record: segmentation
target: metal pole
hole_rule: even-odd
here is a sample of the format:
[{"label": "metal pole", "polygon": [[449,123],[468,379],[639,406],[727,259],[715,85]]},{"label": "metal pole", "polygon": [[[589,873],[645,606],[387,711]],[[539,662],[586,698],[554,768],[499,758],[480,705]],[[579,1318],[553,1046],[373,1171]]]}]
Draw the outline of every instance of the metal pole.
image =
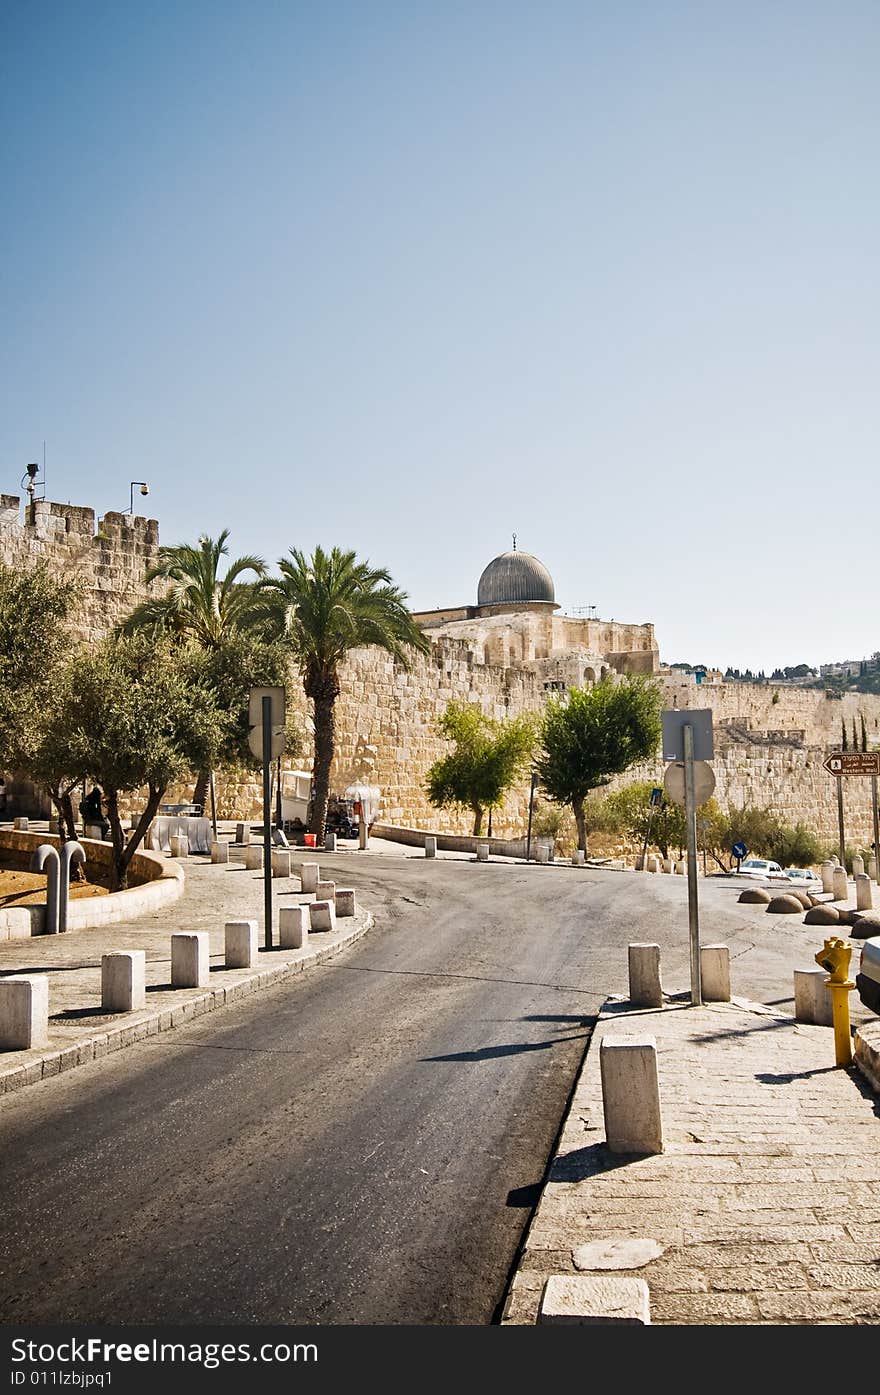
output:
[{"label": "metal pole", "polygon": [[839,849],[840,865],[845,868],[846,864],[845,847],[844,815],[842,785],[842,777],[837,775],[837,795],[838,817],[839,839]]},{"label": "metal pole", "polygon": [[281,785],[281,756],[279,755],[277,759],[276,768],[275,816],[275,823],[278,828],[282,827]]},{"label": "metal pole", "polygon": [[213,835],[215,842],[217,839],[217,830],[216,807],[214,779],[214,775],[211,771],[210,778],[210,794],[211,800],[212,822]]},{"label": "metal pole", "polygon": [[641,861],[641,869],[644,870],[646,863],[646,854],[654,813],[654,805],[650,807],[649,819],[645,836]]},{"label": "metal pole", "polygon": [[875,775],[872,779],[872,796],[873,830],[876,882],[880,886],[880,818],[878,818],[878,780]]},{"label": "metal pole", "polygon": [[700,961],[697,866],[696,813],[693,728],[689,723],[682,727],[684,744],[685,806],[687,841],[688,899],[691,991],[691,1005],[698,1006],[702,1004]]},{"label": "metal pole", "polygon": [[272,877],[271,854],[272,845],[271,836],[271,723],[272,705],[270,696],[262,696],[262,752],[263,774],[264,858],[264,944],[266,949],[272,949]]},{"label": "metal pole", "polygon": [[531,777],[531,782],[529,808],[527,840],[527,864],[530,860],[530,851],[533,811],[534,797],[537,780],[537,776],[534,773]]}]

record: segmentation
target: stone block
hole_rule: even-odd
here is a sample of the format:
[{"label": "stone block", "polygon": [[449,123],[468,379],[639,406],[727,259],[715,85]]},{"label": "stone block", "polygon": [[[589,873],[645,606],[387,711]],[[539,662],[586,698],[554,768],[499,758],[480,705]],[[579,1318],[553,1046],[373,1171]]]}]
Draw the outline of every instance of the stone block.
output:
[{"label": "stone block", "polygon": [[662,1007],[663,1003],[661,979],[660,945],[651,943],[633,943],[628,946],[629,983],[629,1000],[633,1005],[651,1007]]},{"label": "stone block", "polygon": [[315,862],[303,862],[300,866],[301,889],[304,894],[310,894],[315,893],[319,878],[319,864]]},{"label": "stone block", "polygon": [[225,965],[227,969],[255,967],[258,961],[258,929],[256,920],[243,920],[245,921],[226,922],[225,927]]},{"label": "stone block", "polygon": [[585,850],[578,848],[572,855],[572,865],[579,866],[584,866],[586,861]]},{"label": "stone block", "polygon": [[828,976],[821,968],[794,971],[795,1021],[828,1026],[833,1025],[831,994],[827,986]]},{"label": "stone block", "polygon": [[649,855],[647,861],[647,872],[655,874],[660,872],[660,861],[656,855]]},{"label": "stone block", "polygon": [[864,859],[859,855],[855,855],[853,858],[853,873],[854,879],[865,873],[865,868]]},{"label": "stone block", "polygon": [[336,851],[336,832],[326,832],[324,839],[324,850],[329,853]]},{"label": "stone block", "polygon": [[236,826],[235,843],[239,845],[247,846],[250,842],[250,825],[246,823],[238,823]]},{"label": "stone block", "polygon": [[328,900],[317,900],[308,907],[309,915],[309,926],[310,932],[321,931],[334,931],[336,927],[336,913],[334,903]]},{"label": "stone block", "polygon": [[686,863],[685,859],[678,859],[675,864],[675,874],[680,875],[686,875]]},{"label": "stone block", "polygon": [[873,908],[871,878],[863,872],[856,874],[855,880],[856,888],[856,909],[860,911],[869,911]]},{"label": "stone block", "polygon": [[490,845],[486,843],[481,843],[477,845],[476,852],[477,861],[486,862],[489,860]]},{"label": "stone block", "polygon": [[833,883],[832,887],[833,897],[835,901],[847,901],[849,893],[847,875],[845,869],[839,866],[834,868],[833,875]]},{"label": "stone block", "polygon": [[101,961],[101,995],[102,1009],[109,1012],[120,1013],[143,1009],[146,1005],[145,986],[145,972],[146,956],[143,950],[112,952],[103,954]]},{"label": "stone block", "polygon": [[338,918],[351,917],[356,914],[356,897],[354,889],[346,888],[337,888],[335,892],[335,902],[336,914]]},{"label": "stone block", "polygon": [[633,1035],[604,1036],[600,1045],[600,1070],[607,1147],[613,1153],[638,1154],[656,1154],[663,1151],[662,1123],[657,1066],[656,1039],[650,1035]]},{"label": "stone block", "polygon": [[48,1046],[48,975],[14,975],[0,979],[0,1050],[27,1050]]},{"label": "stone block", "polygon": [[315,895],[317,900],[325,900],[335,902],[335,894],[336,890],[334,881],[326,880],[318,880],[315,887]]},{"label": "stone block", "polygon": [[784,894],[771,897],[766,907],[766,912],[774,914],[801,913],[805,908],[800,899],[794,894]]},{"label": "stone block", "polygon": [[103,841],[103,830],[101,825],[91,824],[88,823],[84,825],[84,838],[97,841]]},{"label": "stone block", "polygon": [[437,838],[433,835],[425,835],[425,858],[435,858],[437,850]]},{"label": "stone block", "polygon": [[549,850],[545,844],[537,844],[535,851],[535,861],[539,864],[548,864],[549,860]]},{"label": "stone block", "polygon": [[212,841],[210,847],[211,864],[227,864],[229,861],[229,846],[227,842],[223,841]]},{"label": "stone block", "polygon": [[171,835],[169,840],[171,856],[175,858],[183,858],[188,856],[189,852],[189,842],[187,837],[183,835]]},{"label": "stone block", "polygon": [[546,1281],[542,1292],[537,1319],[538,1324],[579,1325],[650,1325],[650,1300],[647,1282],[640,1278],[597,1275],[552,1275]]},{"label": "stone block", "polygon": [[307,944],[310,921],[309,913],[310,907],[306,906],[282,907],[279,912],[279,941],[282,949],[300,949],[305,948]]},{"label": "stone block", "polygon": [[823,893],[833,893],[833,879],[834,863],[830,860],[825,860],[820,867],[820,873],[822,880]]},{"label": "stone block", "polygon": [[291,856],[289,850],[274,848],[271,855],[272,876],[278,878],[289,878],[291,874]]},{"label": "stone block", "polygon": [[209,935],[205,932],[178,932],[171,935],[171,967],[172,987],[176,988],[207,987],[209,983],[210,963],[209,956]]},{"label": "stone block", "polygon": [[249,870],[259,870],[263,869],[264,850],[261,845],[255,843],[245,845],[244,864],[245,868]]},{"label": "stone block", "polygon": [[876,882],[878,879],[878,866],[876,856],[872,855],[869,858],[867,871],[869,876]]},{"label": "stone block", "polygon": [[729,1002],[731,997],[730,978],[730,961],[729,948],[722,944],[709,944],[700,947],[700,969],[702,996],[704,1002]]},{"label": "stone block", "polygon": [[28,817],[24,816],[14,818],[13,823],[14,830],[27,831],[29,827],[29,822]]}]

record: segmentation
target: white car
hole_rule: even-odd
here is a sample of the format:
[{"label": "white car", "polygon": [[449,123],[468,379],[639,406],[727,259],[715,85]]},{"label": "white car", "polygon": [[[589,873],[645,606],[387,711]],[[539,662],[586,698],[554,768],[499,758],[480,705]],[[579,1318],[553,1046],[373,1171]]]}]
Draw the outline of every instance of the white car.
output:
[{"label": "white car", "polygon": [[822,878],[811,869],[789,867],[784,870],[784,875],[797,886],[807,890],[822,889]]},{"label": "white car", "polygon": [[748,877],[764,879],[784,876],[781,866],[777,862],[764,859],[747,859],[742,862],[739,868],[739,873]]}]

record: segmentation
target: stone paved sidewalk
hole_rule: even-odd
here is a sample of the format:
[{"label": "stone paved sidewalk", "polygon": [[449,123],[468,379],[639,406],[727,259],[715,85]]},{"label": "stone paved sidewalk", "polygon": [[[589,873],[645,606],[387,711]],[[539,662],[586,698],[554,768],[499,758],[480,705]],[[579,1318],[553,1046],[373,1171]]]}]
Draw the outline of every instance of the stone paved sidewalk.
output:
[{"label": "stone paved sidewalk", "polygon": [[[504,1323],[534,1324],[544,1283],[549,1274],[575,1275],[572,1252],[587,1241],[645,1238],[659,1242],[663,1252],[642,1266],[612,1271],[647,1281],[653,1324],[872,1324],[880,1322],[880,1101],[857,1069],[835,1068],[832,1028],[803,1025],[761,1005],[739,1001],[693,1008],[680,1000],[653,1011],[617,1001],[607,1003],[594,1034],[553,1164],[507,1299]],[[656,1037],[665,1151],[649,1158],[612,1155],[606,1148],[599,1068],[599,1043],[606,1034],[645,1034]]]}]

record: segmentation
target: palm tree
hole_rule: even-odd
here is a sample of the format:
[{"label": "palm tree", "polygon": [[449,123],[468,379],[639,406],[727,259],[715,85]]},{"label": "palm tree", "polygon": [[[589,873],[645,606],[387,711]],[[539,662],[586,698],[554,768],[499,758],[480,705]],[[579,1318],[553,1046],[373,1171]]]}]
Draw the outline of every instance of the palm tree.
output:
[{"label": "palm tree", "polygon": [[[170,584],[164,592],[139,604],[117,628],[125,636],[150,630],[169,632],[194,642],[208,655],[219,655],[237,637],[259,625],[261,615],[254,582],[245,582],[240,579],[251,572],[257,581],[266,574],[266,563],[255,555],[246,555],[235,559],[227,568],[223,577],[219,575],[221,559],[228,555],[229,529],[224,529],[216,540],[204,535],[199,538],[198,545],[184,544],[159,548],[157,563],[146,572],[145,585],[164,580]],[[205,769],[199,772],[193,800],[204,808],[211,772]]]},{"label": "palm tree", "polygon": [[311,831],[322,837],[325,826],[331,767],[335,751],[335,704],[341,690],[339,669],[348,652],[357,647],[376,646],[391,654],[405,669],[409,667],[409,651],[430,652],[430,642],[414,622],[405,603],[407,595],[394,585],[388,572],[357,560],[354,551],[316,549],[311,559],[295,547],[279,564],[280,578],[267,577],[258,584],[276,635],[286,642],[301,671],[304,690],[314,707],[314,794]]}]

